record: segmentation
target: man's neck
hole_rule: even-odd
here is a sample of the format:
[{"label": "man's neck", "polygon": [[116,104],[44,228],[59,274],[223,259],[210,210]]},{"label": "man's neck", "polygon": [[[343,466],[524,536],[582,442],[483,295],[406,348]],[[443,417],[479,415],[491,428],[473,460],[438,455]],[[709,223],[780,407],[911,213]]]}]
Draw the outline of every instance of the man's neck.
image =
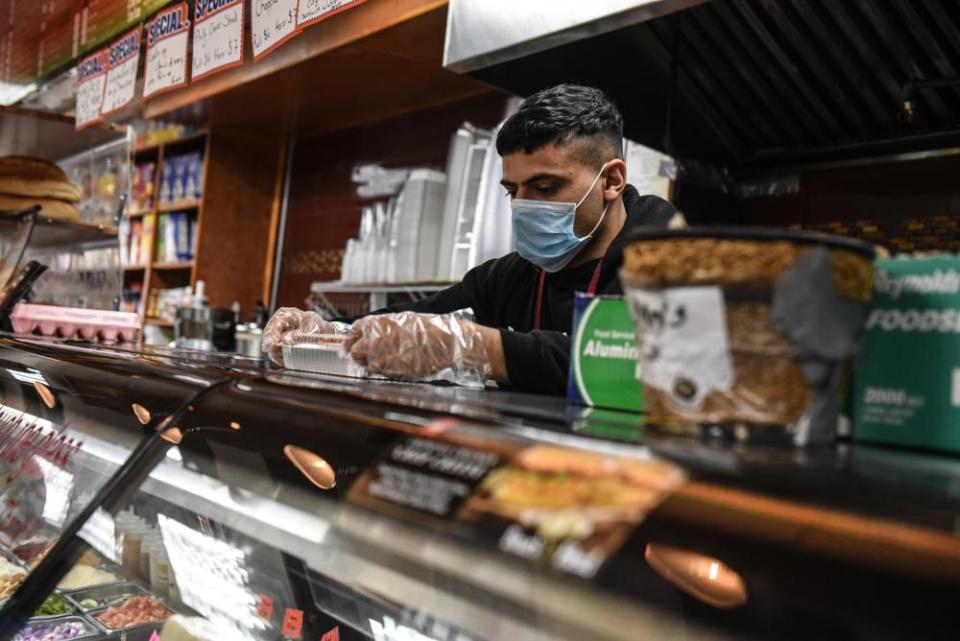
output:
[{"label": "man's neck", "polygon": [[570,263],[569,267],[576,267],[604,256],[610,245],[620,232],[625,224],[627,216],[625,207],[622,198],[618,198],[615,202],[611,203],[602,224],[593,237],[576,257]]}]

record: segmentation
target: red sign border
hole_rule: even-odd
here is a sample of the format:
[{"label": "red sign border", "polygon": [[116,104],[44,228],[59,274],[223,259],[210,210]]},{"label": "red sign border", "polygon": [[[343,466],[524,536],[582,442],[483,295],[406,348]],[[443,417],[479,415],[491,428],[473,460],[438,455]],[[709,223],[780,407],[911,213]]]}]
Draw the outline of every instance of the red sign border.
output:
[{"label": "red sign border", "polygon": [[[296,25],[296,15],[294,21],[295,28],[292,32],[263,51],[259,54],[253,53],[253,63],[256,63],[260,61],[269,54],[274,52],[277,48],[284,44],[285,44],[302,33],[302,28]],[[251,50],[253,49],[252,34],[253,17],[251,14]],[[297,0],[297,14],[299,14],[299,4],[300,0]],[[253,9],[251,5],[251,10]]]},{"label": "red sign border", "polygon": [[[301,30],[317,24],[340,13],[356,7],[364,3],[367,0],[353,0],[353,1],[339,8],[307,21],[298,26]],[[302,0],[298,0],[298,18],[299,16],[299,5]]]},{"label": "red sign border", "polygon": [[[217,74],[243,65],[245,61],[245,48],[246,34],[244,30],[245,26],[246,4],[245,0],[234,0],[241,8],[241,21],[240,56],[239,60],[228,64],[205,72],[197,76],[192,76],[192,63],[191,66],[191,82],[197,82]],[[215,14],[235,5],[225,5],[201,19],[197,19],[195,13],[192,27],[192,31],[195,32],[198,23],[205,21]],[[195,50],[194,44],[195,40],[191,38],[191,51]],[[191,64],[192,62],[193,53],[191,53]]]},{"label": "red sign border", "polygon": [[[116,43],[121,41],[132,33],[137,32],[138,41],[137,44],[137,71],[139,74],[139,63],[140,49],[144,26],[140,22],[137,26],[127,31],[116,38],[106,49],[109,51]],[[122,105],[108,112],[101,111],[101,117],[113,114],[123,109],[136,99],[136,91],[134,91],[130,99]],[[106,75],[109,80],[109,68]],[[104,94],[106,87],[106,81],[104,87]]]},{"label": "red sign border", "polygon": [[[109,69],[109,46],[100,49],[84,57],[76,66],[79,67],[89,59],[101,56],[105,58],[102,72],[90,77],[83,81],[77,78],[77,87],[82,84],[100,76],[106,76]],[[75,124],[75,131],[81,131],[95,125],[102,123],[105,119],[102,111],[103,103],[103,99],[106,87],[106,77],[103,88],[101,92],[101,98],[99,116],[95,119],[86,122],[79,126]]]},{"label": "red sign border", "polygon": [[[191,81],[189,76],[192,69],[192,56],[187,56],[191,59],[185,62],[185,68],[184,81],[176,85],[174,85],[155,91],[149,95],[146,94],[146,85],[144,81],[144,91],[141,98],[144,102],[155,98],[168,92],[180,89],[189,85]],[[193,45],[190,37],[192,30],[192,23],[190,20],[188,1],[184,0],[178,4],[171,6],[158,12],[154,15],[153,19],[146,23],[145,30],[155,21],[161,16],[167,13],[172,12],[182,7],[187,18],[187,23],[184,30],[188,35],[188,47]],[[147,38],[146,53],[144,60],[144,80],[146,79],[146,67],[151,46]],[[169,34],[157,40],[159,41],[179,34],[180,32],[173,34]]]}]

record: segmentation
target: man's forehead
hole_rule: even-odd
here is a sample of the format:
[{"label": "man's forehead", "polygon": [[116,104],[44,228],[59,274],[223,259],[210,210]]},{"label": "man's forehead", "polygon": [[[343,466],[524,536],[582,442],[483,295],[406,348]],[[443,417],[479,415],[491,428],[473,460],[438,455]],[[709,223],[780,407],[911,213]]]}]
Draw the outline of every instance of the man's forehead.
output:
[{"label": "man's forehead", "polygon": [[519,184],[524,182],[530,178],[542,174],[551,174],[566,177],[572,176],[582,168],[583,160],[577,152],[576,143],[571,143],[559,145],[554,143],[542,146],[529,154],[521,150],[504,155],[502,159],[504,180]]}]

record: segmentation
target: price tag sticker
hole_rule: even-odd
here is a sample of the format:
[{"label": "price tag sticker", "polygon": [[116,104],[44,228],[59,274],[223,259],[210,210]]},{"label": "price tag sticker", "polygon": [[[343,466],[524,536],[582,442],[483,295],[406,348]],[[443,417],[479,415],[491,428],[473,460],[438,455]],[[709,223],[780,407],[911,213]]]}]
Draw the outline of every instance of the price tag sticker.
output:
[{"label": "price tag sticker", "polygon": [[320,641],[340,641],[339,626],[337,626],[323,634]]},{"label": "price tag sticker", "polygon": [[265,594],[260,594],[257,603],[257,615],[264,620],[268,620],[272,619],[274,608],[274,603],[273,598]]},{"label": "price tag sticker", "polygon": [[285,610],[281,634],[284,638],[291,639],[302,639],[303,618],[304,614],[302,610],[287,608]]}]

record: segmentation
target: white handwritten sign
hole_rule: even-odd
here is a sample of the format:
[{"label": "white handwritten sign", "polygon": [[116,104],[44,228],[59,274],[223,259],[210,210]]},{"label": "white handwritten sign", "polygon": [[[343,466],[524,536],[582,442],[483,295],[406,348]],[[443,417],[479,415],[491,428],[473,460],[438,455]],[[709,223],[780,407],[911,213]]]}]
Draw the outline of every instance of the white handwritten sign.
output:
[{"label": "white handwritten sign", "polygon": [[79,130],[101,121],[104,90],[108,68],[108,61],[109,53],[107,49],[103,49],[82,60],[77,68],[77,75],[78,81],[75,114],[75,127]]},{"label": "white handwritten sign", "polygon": [[366,0],[300,0],[299,3],[297,21],[297,27],[302,28],[316,23],[360,4]]},{"label": "white handwritten sign", "polygon": [[299,30],[297,26],[298,0],[252,0],[251,7],[251,33],[254,57],[255,62],[294,36],[298,34]]},{"label": "white handwritten sign", "polygon": [[144,91],[144,99],[187,84],[187,59],[189,28],[188,9],[185,1],[157,14],[155,18],[146,27],[147,46]]},{"label": "white handwritten sign", "polygon": [[194,18],[192,66],[192,80],[195,81],[204,76],[242,64],[243,54],[244,5],[242,0],[196,0]]},{"label": "white handwritten sign", "polygon": [[109,47],[109,65],[103,102],[102,113],[107,114],[118,110],[130,103],[134,97],[140,52],[140,25],[122,36]]}]

